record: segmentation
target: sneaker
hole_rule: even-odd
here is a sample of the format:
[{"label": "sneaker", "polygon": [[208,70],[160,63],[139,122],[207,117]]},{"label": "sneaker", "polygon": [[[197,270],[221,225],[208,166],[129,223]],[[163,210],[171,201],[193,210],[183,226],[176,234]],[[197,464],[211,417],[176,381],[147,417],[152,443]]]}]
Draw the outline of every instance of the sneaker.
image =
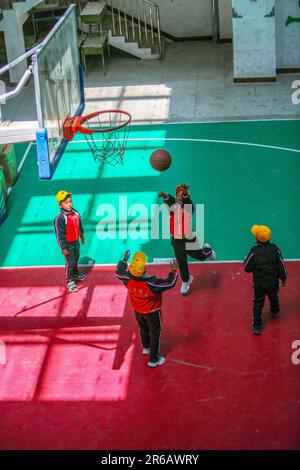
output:
[{"label": "sneaker", "polygon": [[273,319],[274,318],[277,319],[275,318],[280,318],[280,311],[276,312],[273,313],[272,311],[270,312]]},{"label": "sneaker", "polygon": [[259,327],[254,327],[253,325],[252,331],[254,335],[260,335],[261,333],[261,328]]},{"label": "sneaker", "polygon": [[212,260],[213,262],[216,258],[216,255],[214,251],[211,247],[210,244],[206,243],[205,242],[202,248],[202,251],[203,249],[204,253],[206,253],[211,251],[211,253],[208,257],[208,259]]},{"label": "sneaker", "polygon": [[202,249],[204,252],[207,252],[211,250],[212,249],[210,245],[211,244],[205,243],[204,242]]},{"label": "sneaker", "polygon": [[74,280],[70,281],[67,283],[67,287],[70,292],[77,292],[78,290],[78,289],[74,281],[72,281]]},{"label": "sneaker", "polygon": [[77,273],[79,274],[75,275],[75,280],[79,281],[83,281],[87,279],[87,275],[83,273]]},{"label": "sneaker", "polygon": [[148,366],[152,368],[154,368],[158,366],[163,365],[165,362],[165,358],[163,357],[159,357],[158,361],[156,362],[148,362]]},{"label": "sneaker", "polygon": [[190,274],[189,279],[189,280],[185,282],[182,282],[181,289],[181,293],[182,295],[186,295],[189,292],[191,283],[192,283],[194,278]]},{"label": "sneaker", "polygon": [[150,348],[143,348],[142,353],[143,355],[147,355],[150,354]]}]

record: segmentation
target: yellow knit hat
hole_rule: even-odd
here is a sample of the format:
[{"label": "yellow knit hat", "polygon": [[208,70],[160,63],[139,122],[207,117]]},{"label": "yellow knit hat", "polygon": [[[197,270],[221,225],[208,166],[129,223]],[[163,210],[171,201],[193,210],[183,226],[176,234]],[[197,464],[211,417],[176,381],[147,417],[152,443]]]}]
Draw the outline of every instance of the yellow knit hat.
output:
[{"label": "yellow knit hat", "polygon": [[261,225],[253,225],[251,229],[252,234],[254,235],[259,242],[264,243],[270,240],[272,232],[271,231],[269,228],[269,227]]},{"label": "yellow knit hat", "polygon": [[69,197],[73,196],[71,195],[73,194],[64,190],[59,191],[56,195],[56,199],[58,204],[59,204]]},{"label": "yellow knit hat", "polygon": [[136,277],[139,277],[143,275],[145,271],[146,267],[146,254],[142,252],[136,252],[134,255],[132,260],[130,264],[129,270],[132,275]]}]

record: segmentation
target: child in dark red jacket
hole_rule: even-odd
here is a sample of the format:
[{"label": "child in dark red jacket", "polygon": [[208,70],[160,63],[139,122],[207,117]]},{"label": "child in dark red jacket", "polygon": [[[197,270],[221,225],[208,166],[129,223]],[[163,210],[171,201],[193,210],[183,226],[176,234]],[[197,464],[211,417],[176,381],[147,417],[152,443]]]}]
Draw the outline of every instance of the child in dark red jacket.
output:
[{"label": "child in dark red jacket", "polygon": [[217,259],[214,251],[207,242],[201,247],[197,236],[192,227],[192,218],[194,210],[194,206],[191,200],[188,185],[182,184],[176,187],[176,198],[167,193],[161,192],[157,195],[163,198],[164,203],[168,206],[170,217],[170,230],[171,242],[179,267],[182,281],[181,290],[182,295],[189,294],[190,286],[193,281],[193,276],[189,274],[188,261],[188,256],[201,261],[208,259],[213,260]]},{"label": "child in dark red jacket", "polygon": [[136,319],[139,326],[141,339],[143,347],[142,354],[150,354],[149,367],[155,367],[164,364],[166,358],[159,356],[161,328],[161,314],[162,292],[174,287],[177,281],[178,276],[176,272],[177,268],[177,263],[175,260],[171,262],[171,271],[167,279],[158,279],[154,276],[148,276],[145,274],[146,268],[146,255],[142,252],[136,252],[130,264],[129,270],[127,270],[127,262],[131,253],[126,250],[123,260],[119,261],[115,273],[116,277],[121,280],[129,291],[130,299],[135,312]]},{"label": "child in dark red jacket", "polygon": [[72,292],[79,291],[76,285],[76,281],[81,281],[85,280],[87,276],[78,270],[79,250],[79,238],[81,239],[81,243],[85,244],[84,231],[82,226],[80,214],[73,208],[72,198],[72,194],[66,191],[59,191],[56,196],[56,200],[61,210],[54,221],[55,231],[58,243],[66,260],[66,284],[68,289]]}]

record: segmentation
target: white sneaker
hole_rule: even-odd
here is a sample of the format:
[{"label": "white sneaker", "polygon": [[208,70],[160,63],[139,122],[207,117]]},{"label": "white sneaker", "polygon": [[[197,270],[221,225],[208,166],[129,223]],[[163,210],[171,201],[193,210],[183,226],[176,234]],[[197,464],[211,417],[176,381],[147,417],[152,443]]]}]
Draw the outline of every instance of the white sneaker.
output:
[{"label": "white sneaker", "polygon": [[68,281],[67,286],[68,290],[71,292],[77,292],[78,290],[78,289],[74,281],[72,280],[73,281]]},{"label": "white sneaker", "polygon": [[150,354],[150,348],[143,348],[142,353],[143,355],[147,355]]},{"label": "white sneaker", "polygon": [[216,255],[214,251],[211,247],[210,244],[206,243],[204,243],[202,249],[205,249],[202,251],[206,252],[211,250],[212,252],[208,258],[209,259],[213,261],[216,259]]},{"label": "white sneaker", "polygon": [[165,362],[165,358],[163,357],[159,357],[158,361],[156,362],[148,362],[148,366],[152,368],[154,368],[158,366],[163,365]]},{"label": "white sneaker", "polygon": [[189,280],[185,282],[182,282],[181,289],[181,291],[180,289],[182,295],[186,295],[189,291],[190,290],[190,286],[194,279],[192,275],[190,275],[189,278]]}]

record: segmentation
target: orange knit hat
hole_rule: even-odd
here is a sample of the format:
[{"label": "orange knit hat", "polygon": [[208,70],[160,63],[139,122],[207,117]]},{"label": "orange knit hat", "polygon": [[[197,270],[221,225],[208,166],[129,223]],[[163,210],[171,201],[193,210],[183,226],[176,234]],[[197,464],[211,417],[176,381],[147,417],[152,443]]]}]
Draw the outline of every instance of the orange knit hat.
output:
[{"label": "orange knit hat", "polygon": [[269,227],[261,225],[253,225],[251,229],[252,234],[254,235],[259,242],[264,243],[270,240],[272,232],[271,231],[269,228]]}]

